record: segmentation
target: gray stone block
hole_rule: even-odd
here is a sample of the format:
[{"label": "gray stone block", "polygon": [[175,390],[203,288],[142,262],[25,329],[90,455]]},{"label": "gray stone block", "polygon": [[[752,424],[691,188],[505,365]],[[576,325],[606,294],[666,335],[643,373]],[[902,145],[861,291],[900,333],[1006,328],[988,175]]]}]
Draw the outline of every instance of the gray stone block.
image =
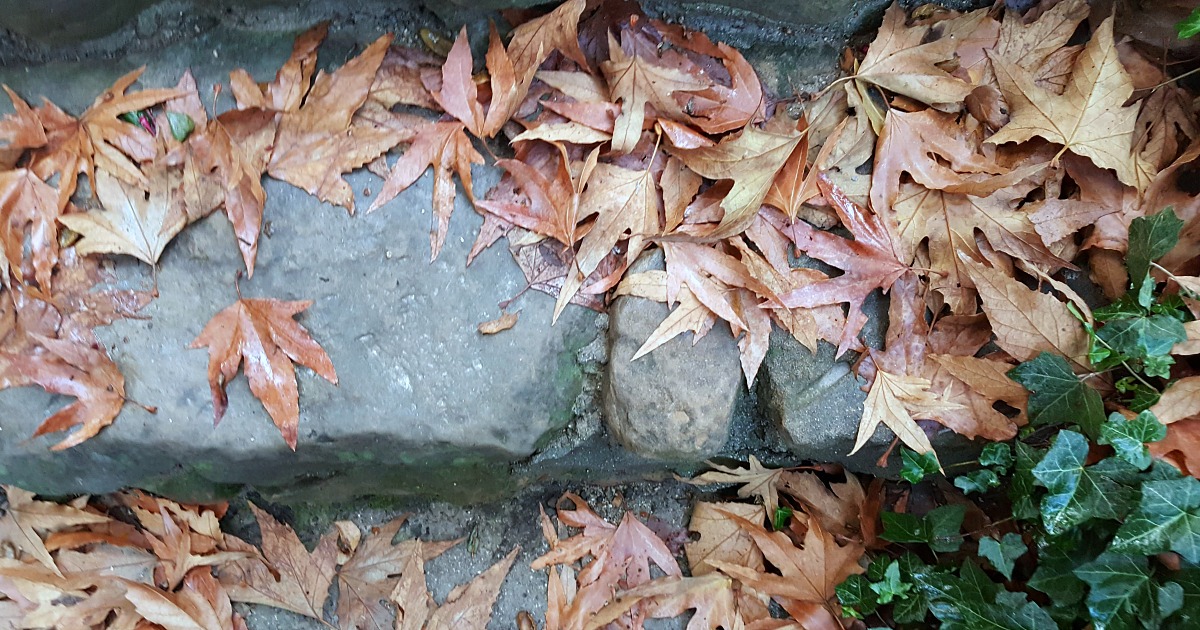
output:
[{"label": "gray stone block", "polygon": [[[696,461],[716,453],[727,440],[735,406],[742,389],[737,345],[726,325],[721,322],[693,346],[691,332],[680,335],[639,359],[631,361],[632,357],[669,312],[666,305],[637,297],[624,296],[617,299],[610,310],[608,370],[603,395],[605,418],[610,431],[627,449],[647,457],[668,461]],[[661,251],[638,260],[631,270],[636,271],[662,267]]]}]

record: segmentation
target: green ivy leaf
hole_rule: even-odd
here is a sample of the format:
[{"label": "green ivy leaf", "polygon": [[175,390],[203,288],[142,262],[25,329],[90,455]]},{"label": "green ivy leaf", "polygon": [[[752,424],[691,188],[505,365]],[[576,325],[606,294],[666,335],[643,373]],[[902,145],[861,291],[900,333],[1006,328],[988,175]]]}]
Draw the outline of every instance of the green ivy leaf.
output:
[{"label": "green ivy leaf", "polygon": [[1146,557],[1107,552],[1096,559],[1076,569],[1075,574],[1090,586],[1086,601],[1096,630],[1103,630],[1107,628],[1132,628],[1142,626],[1138,619],[1147,616],[1157,609],[1156,590],[1151,580],[1152,574]]},{"label": "green ivy leaf", "polygon": [[877,595],[871,586],[871,582],[865,577],[861,575],[852,575],[836,587],[835,591],[839,602],[847,613],[856,613],[857,619],[872,613],[877,609],[878,603]]},{"label": "green ivy leaf", "polygon": [[1147,309],[1139,304],[1136,296],[1133,292],[1128,292],[1116,301],[1112,303],[1098,308],[1093,311],[1093,316],[1096,321],[1103,322],[1131,317],[1143,316],[1147,314]]},{"label": "green ivy leaf", "polygon": [[1033,470],[1033,475],[1050,493],[1042,499],[1041,512],[1045,529],[1052,535],[1059,535],[1091,519],[1107,519],[1118,520],[1126,514],[1135,495],[1134,489],[1128,486],[1137,478],[1137,469],[1116,458],[1109,458],[1089,467],[1084,466],[1088,451],[1088,443],[1084,435],[1064,429],[1058,434],[1052,447],[1043,459]]},{"label": "green ivy leaf", "polygon": [[1097,331],[1097,338],[1117,352],[1138,359],[1169,355],[1173,346],[1187,338],[1187,334],[1180,320],[1166,315],[1152,315],[1154,316],[1120,319],[1109,322]]},{"label": "green ivy leaf", "polygon": [[1102,399],[1097,392],[1080,381],[1062,357],[1043,351],[1032,360],[1024,362],[1009,371],[1008,376],[1031,392],[1028,404],[1028,416],[1032,425],[1078,424],[1089,436],[1098,435],[1099,426],[1104,420]]},{"label": "green ivy leaf", "polygon": [[1116,456],[1140,470],[1148,469],[1153,461],[1145,444],[1162,440],[1166,437],[1166,429],[1150,411],[1142,411],[1135,419],[1127,420],[1120,414],[1114,412],[1101,428],[1099,443],[1113,446]]},{"label": "green ivy leaf", "polygon": [[1082,602],[1086,593],[1086,584],[1075,575],[1074,570],[1095,557],[1102,551],[1108,541],[1100,540],[1099,549],[1088,549],[1088,545],[1095,545],[1098,536],[1084,536],[1082,530],[1076,529],[1063,536],[1045,538],[1039,543],[1037,553],[1037,566],[1028,583],[1030,587],[1042,592],[1049,596],[1056,610],[1066,609]]},{"label": "green ivy leaf", "polygon": [[1006,579],[1011,580],[1016,560],[1026,553],[1028,549],[1021,536],[1015,533],[1008,533],[999,541],[987,536],[979,541],[978,555],[988,560],[996,570],[1000,572]]},{"label": "green ivy leaf", "polygon": [[902,581],[899,563],[891,562],[887,564],[882,581],[869,584],[871,590],[877,594],[879,604],[888,604],[905,597],[912,590],[912,585]]},{"label": "green ivy leaf", "polygon": [[910,483],[915,484],[920,483],[927,475],[939,472],[941,467],[934,452],[918,453],[906,447],[901,447],[902,467],[900,476]]},{"label": "green ivy leaf", "polygon": [[965,512],[965,505],[949,505],[936,508],[923,516],[885,512],[881,516],[884,527],[881,537],[886,540],[899,543],[926,543],[936,552],[949,552],[957,550],[961,545],[960,531]]},{"label": "green ivy leaf", "polygon": [[792,516],[794,512],[791,507],[783,506],[778,506],[775,511],[772,521],[773,529],[777,531],[783,530],[786,526],[788,521]]},{"label": "green ivy leaf", "polygon": [[1137,509],[1128,517],[1115,536],[1111,548],[1114,552],[1139,553],[1151,555],[1170,550],[1178,553],[1191,563],[1200,563],[1200,483],[1193,476],[1179,479],[1143,483],[1141,500]]},{"label": "green ivy leaf", "polygon": [[941,573],[918,574],[914,579],[930,601],[930,611],[942,622],[940,626],[943,630],[1057,630],[1057,626],[1047,612],[1032,602],[1028,602],[1024,594],[1005,591],[987,578],[983,571],[968,561],[964,561],[959,576]]},{"label": "green ivy leaf", "polygon": [[1010,484],[1009,496],[1011,500],[1014,518],[1021,520],[1036,520],[1040,515],[1037,504],[1034,499],[1036,480],[1033,475],[1033,470],[1045,453],[1017,440],[1014,444],[1015,456],[1014,470]]},{"label": "green ivy leaf", "polygon": [[982,469],[958,476],[954,480],[954,485],[960,489],[966,494],[977,493],[983,493],[1000,485],[1000,478],[995,472],[989,469]]},{"label": "green ivy leaf", "polygon": [[175,140],[179,142],[185,141],[195,129],[195,122],[190,116],[184,113],[167,111],[166,116],[171,133]]},{"label": "green ivy leaf", "polygon": [[1194,37],[1200,34],[1200,8],[1195,8],[1191,14],[1175,25],[1180,39],[1185,39]]},{"label": "green ivy leaf", "polygon": [[981,466],[993,467],[998,474],[1004,474],[1013,463],[1013,456],[1012,449],[1007,442],[993,442],[986,445],[982,450],[978,461]]},{"label": "green ivy leaf", "polygon": [[1129,244],[1126,262],[1134,292],[1139,292],[1148,277],[1151,262],[1167,254],[1177,244],[1180,231],[1185,223],[1176,216],[1172,208],[1168,208],[1155,215],[1135,218],[1130,224],[1129,237]]},{"label": "green ivy leaf", "polygon": [[1200,569],[1184,569],[1171,574],[1172,582],[1180,586],[1182,594],[1182,599],[1180,608],[1164,627],[1173,630],[1190,630],[1200,626]]}]

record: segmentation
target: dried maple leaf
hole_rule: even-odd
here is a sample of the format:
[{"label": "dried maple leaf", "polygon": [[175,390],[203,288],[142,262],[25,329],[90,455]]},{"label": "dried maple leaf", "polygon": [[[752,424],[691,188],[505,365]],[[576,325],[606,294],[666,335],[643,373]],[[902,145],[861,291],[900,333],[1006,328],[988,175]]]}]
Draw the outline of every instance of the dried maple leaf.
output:
[{"label": "dried maple leaf", "polygon": [[389,110],[396,105],[410,105],[432,110],[439,107],[422,82],[421,77],[425,72],[436,70],[444,60],[422,49],[394,45],[389,48],[381,64],[370,92],[369,98]]},{"label": "dried maple leaf", "polygon": [[310,87],[313,75],[316,71],[317,51],[328,32],[329,22],[321,22],[298,36],[289,59],[282,65],[273,82],[261,88],[245,70],[239,69],[230,72],[230,85],[239,109],[259,108],[282,112],[294,111],[299,109]]},{"label": "dried maple leaf", "polygon": [[862,306],[869,293],[877,288],[886,290],[910,269],[897,256],[894,237],[879,216],[866,210],[850,200],[823,174],[818,182],[823,194],[837,210],[842,222],[855,238],[851,240],[813,229],[804,222],[794,223],[783,230],[799,250],[846,271],[842,276],[804,286],[779,297],[787,308],[824,306],[831,304],[850,303],[844,330],[838,345],[839,356],[855,345],[858,333],[867,320]]},{"label": "dried maple leaf", "polygon": [[38,285],[45,291],[50,291],[52,274],[59,257],[58,229],[56,220],[59,215],[59,208],[56,191],[31,170],[21,169],[0,171],[0,254],[0,285],[8,285],[9,271],[20,282],[24,282],[23,263],[26,258],[26,231],[29,237],[29,260],[32,264]]},{"label": "dried maple leaf", "polygon": [[0,119],[0,170],[9,170],[13,168],[27,149],[42,147],[47,141],[45,131],[35,111],[22,99],[6,85],[2,86],[12,102],[13,112]]},{"label": "dried maple leaf", "polygon": [[611,58],[600,65],[607,82],[614,102],[621,102],[621,112],[614,124],[611,148],[614,153],[630,153],[640,140],[646,115],[645,106],[653,106],[658,116],[666,118],[683,118],[682,110],[672,94],[678,91],[693,91],[708,88],[709,84],[682,70],[658,64],[635,51],[632,40],[625,36],[620,44],[609,34],[609,53]]},{"label": "dried maple leaf", "polygon": [[391,42],[391,36],[386,34],[331,74],[319,73],[299,109],[284,112],[280,121],[267,171],[273,177],[290,183],[325,201],[354,211],[354,193],[341,175],[372,161],[396,145],[411,138],[410,133],[354,115],[366,102],[377,71]]},{"label": "dried maple leaf", "polygon": [[703,576],[693,577],[667,576],[619,593],[614,601],[598,611],[583,630],[600,630],[625,617],[636,607],[642,608],[639,617],[657,619],[678,617],[689,610],[694,610],[687,627],[693,630],[744,627],[744,621],[738,613],[733,579],[719,573],[709,573]]},{"label": "dried maple leaf", "polygon": [[919,418],[931,418],[934,413],[962,407],[956,403],[939,400],[936,394],[929,391],[931,383],[928,379],[918,376],[892,374],[883,370],[878,370],[864,404],[864,409],[854,447],[849,454],[854,454],[868,442],[881,422],[893,430],[902,443],[918,453],[933,453],[933,448],[926,433],[915,421]]},{"label": "dried maple leaf", "polygon": [[137,167],[137,163],[153,160],[158,151],[154,136],[141,127],[118,119],[121,114],[144,109],[184,94],[176,89],[152,89],[126,94],[127,90],[144,71],[144,67],[123,75],[107,90],[96,98],[93,104],[76,120],[48,101],[37,111],[47,134],[47,145],[33,154],[31,168],[45,181],[57,173],[60,177],[57,208],[61,211],[75,191],[78,173],[86,174],[90,181],[95,181],[94,173],[97,166],[108,171],[126,183],[147,186],[147,180]]},{"label": "dried maple leaf", "polygon": [[187,224],[188,217],[178,202],[178,192],[170,178],[167,168],[151,165],[146,170],[149,187],[149,193],[137,186],[126,184],[101,169],[95,175],[95,192],[102,206],[100,211],[66,214],[59,218],[60,222],[83,237],[75,250],[82,255],[98,253],[127,254],[154,266],[167,245]]},{"label": "dried maple leaf", "polygon": [[579,46],[578,26],[581,15],[587,4],[585,0],[568,0],[543,16],[522,23],[513,29],[507,51],[521,84],[528,87],[539,67],[554,50],[560,51],[563,55],[583,68],[588,68],[588,62]]},{"label": "dried maple leaf", "polygon": [[1027,422],[1023,411],[1013,419],[994,408],[995,404],[1001,401],[1018,410],[1025,410],[1029,392],[1006,375],[1013,365],[995,360],[948,354],[930,354],[924,374],[931,382],[931,390],[938,392],[941,399],[961,403],[961,408],[935,411],[932,418],[963,436],[973,439],[977,437],[998,441],[1010,439],[1016,435],[1017,428]]},{"label": "dried maple leaf", "polygon": [[1081,22],[1088,17],[1089,7],[1086,0],[1062,0],[1042,13],[1032,22],[1025,23],[1016,12],[1006,12],[993,53],[996,57],[1032,72],[1043,66],[1052,54],[1066,46]]},{"label": "dried maple leaf", "polygon": [[938,64],[953,59],[960,40],[942,34],[940,28],[928,26],[907,27],[904,9],[894,2],[888,8],[876,39],[870,45],[867,53],[854,76],[855,80],[867,82],[932,105],[959,103],[971,92],[973,86],[941,69]]},{"label": "dried maple leaf", "polygon": [[731,514],[728,516],[750,534],[768,562],[779,571],[780,575],[733,564],[720,563],[716,565],[720,571],[737,579],[750,588],[773,597],[788,611],[812,607],[818,610],[812,624],[804,623],[804,627],[822,627],[831,622],[836,629],[840,610],[834,600],[836,586],[848,577],[865,571],[858,562],[865,550],[860,544],[851,543],[841,546],[815,520],[811,519],[801,547],[797,547],[785,532],[768,532],[760,525]]},{"label": "dried maple leaf", "polygon": [[1193,476],[1200,476],[1200,460],[1196,460],[1196,454],[1200,452],[1200,418],[1191,418],[1177,421],[1167,426],[1167,437],[1163,440],[1151,443],[1147,445],[1153,455],[1171,464],[1186,474]]},{"label": "dried maple leaf", "polygon": [[739,135],[725,138],[716,146],[674,151],[690,169],[703,176],[717,180],[732,180],[733,186],[720,204],[725,212],[717,229],[706,237],[714,239],[728,237],[744,231],[754,219],[780,171],[790,158],[803,137],[801,133],[777,134],[759,130],[749,125]]},{"label": "dried maple leaf", "polygon": [[[397,544],[391,544],[406,519],[401,517],[377,528],[355,549],[353,555],[337,569],[339,595],[337,605],[339,626],[347,629],[382,630],[392,628],[395,612],[388,600],[399,584],[406,569],[413,562],[423,563],[440,555],[458,543],[458,540],[432,543],[408,539]],[[423,579],[420,586],[424,588]]]},{"label": "dried maple leaf", "polygon": [[480,323],[477,327],[478,332],[483,335],[493,335],[510,329],[516,325],[519,317],[520,311],[514,312],[506,312],[495,319]]},{"label": "dried maple leaf", "polygon": [[764,568],[762,555],[748,533],[727,517],[725,513],[731,513],[752,522],[762,522],[765,517],[764,507],[758,504],[697,502],[694,506],[688,530],[697,534],[699,538],[685,543],[685,551],[692,576],[701,576],[715,571],[711,561],[725,562],[760,570]]},{"label": "dried maple leaf", "polygon": [[456,172],[470,200],[474,203],[471,175],[471,164],[483,164],[483,158],[474,148],[461,123],[443,122],[430,124],[416,129],[416,135],[411,144],[394,165],[383,186],[367,212],[372,212],[391,200],[414,183],[431,165],[434,169],[433,204],[433,214],[436,224],[430,234],[431,248],[431,260],[436,259],[444,243],[454,205],[456,192],[452,177]]},{"label": "dried maple leaf", "polygon": [[241,299],[215,315],[191,344],[191,348],[209,347],[208,377],[213,400],[215,423],[219,423],[227,407],[226,385],[234,378],[244,358],[246,375],[252,392],[263,404],[289,447],[296,450],[299,417],[298,390],[293,361],[308,367],[333,384],[337,385],[337,376],[328,355],[292,317],[312,306],[312,301],[283,301],[272,299]]},{"label": "dried maple leaf", "polygon": [[779,505],[778,492],[778,485],[786,469],[765,468],[754,455],[750,455],[747,468],[731,468],[708,462],[716,470],[702,474],[690,480],[689,484],[706,485],[716,483],[733,483],[742,485],[738,490],[738,496],[744,498],[756,496],[762,501],[768,515],[774,515]]},{"label": "dried maple leaf", "polygon": [[1200,376],[1190,376],[1179,380],[1171,384],[1163,393],[1161,398],[1151,409],[1160,422],[1169,424],[1200,415]]},{"label": "dried maple leaf", "polygon": [[[553,151],[543,161],[534,156],[525,156],[521,159],[497,160],[496,165],[504,169],[524,196],[523,203],[506,200],[495,194],[499,187],[490,192],[487,199],[478,201],[476,206],[513,224],[553,238],[567,246],[573,245],[580,213],[581,195],[597,163],[599,151],[594,149],[574,173],[565,151]],[[544,171],[553,172],[551,178],[544,175]]]},{"label": "dried maple leaf", "polygon": [[1043,351],[1058,353],[1073,362],[1078,370],[1089,370],[1088,353],[1089,344],[1087,334],[1064,304],[1050,295],[1031,290],[1002,272],[960,255],[963,263],[983,302],[983,309],[990,321],[999,346],[1019,361],[1029,361]]},{"label": "dried maple leaf", "polygon": [[18,550],[32,557],[59,577],[63,576],[47,549],[39,532],[51,532],[72,526],[104,523],[108,521],[107,517],[88,512],[66,505],[36,500],[33,493],[11,486],[1,486],[7,498],[7,506],[4,514],[0,518],[0,541],[13,545]]},{"label": "dried maple leaf", "polygon": [[628,235],[625,260],[634,260],[644,247],[647,238],[661,233],[659,210],[661,202],[650,165],[641,170],[634,170],[611,164],[597,164],[579,201],[580,221],[596,214],[595,222],[580,244],[572,270],[568,273],[557,301],[553,317],[555,321],[589,276],[596,270],[620,240]]},{"label": "dried maple leaf", "polygon": [[194,553],[191,531],[181,530],[172,517],[166,506],[160,506],[159,513],[162,524],[162,531],[161,535],[149,534],[146,537],[151,549],[159,559],[159,565],[156,571],[157,585],[173,591],[194,568],[216,566],[246,557],[245,553],[236,552]]},{"label": "dried maple leaf", "polygon": [[250,502],[250,507],[259,525],[262,536],[262,556],[258,555],[254,547],[232,536],[226,536],[226,548],[231,551],[248,553],[254,556],[222,565],[219,570],[219,579],[233,601],[265,605],[292,611],[314,619],[323,620],[323,610],[334,575],[334,567],[337,556],[336,536],[324,535],[310,554],[290,526],[280,523],[273,517]]},{"label": "dried maple leaf", "polygon": [[183,588],[173,592],[156,589],[143,584],[127,581],[122,582],[126,597],[141,617],[168,630],[246,630],[246,625],[240,616],[233,611],[229,596],[222,585],[205,569],[190,572],[183,581]]},{"label": "dried maple leaf", "polygon": [[499,590],[520,550],[519,545],[502,559],[481,573],[468,583],[457,586],[451,591],[441,606],[437,606],[429,594],[425,583],[424,564],[420,554],[412,554],[399,577],[395,587],[390,594],[390,601],[396,604],[400,612],[395,623],[396,630],[417,630],[441,628],[482,628],[488,625]]},{"label": "dried maple leaf", "polygon": [[1100,167],[1113,169],[1122,182],[1143,190],[1149,184],[1136,174],[1147,169],[1138,165],[1140,158],[1133,153],[1133,139],[1138,107],[1123,105],[1133,93],[1132,82],[1118,58],[1112,34],[1112,17],[1099,24],[1077,61],[1066,90],[1061,96],[1036,86],[1026,71],[994,56],[992,60],[1001,88],[1012,113],[1011,121],[986,141],[992,143],[1025,142],[1036,135],[1064,146],[1060,153],[1068,151],[1087,157]]},{"label": "dried maple leaf", "polygon": [[719,60],[729,77],[729,86],[715,81],[710,87],[696,91],[680,91],[674,95],[677,102],[683,107],[691,122],[705,132],[713,134],[723,133],[739,129],[762,117],[765,101],[762,86],[753,68],[738,51],[722,42],[714,43],[702,32],[686,30],[682,26],[667,24],[656,20],[651,23],[665,40],[678,47]]},{"label": "dried maple leaf", "polygon": [[[865,512],[866,495],[862,486],[853,473],[845,472],[846,481],[827,485],[815,473],[788,471],[781,476],[778,483],[778,489],[799,502],[805,514],[818,520],[824,530],[837,536],[854,537],[860,534],[860,524]],[[745,563],[738,563],[748,567]]]},{"label": "dried maple leaf", "polygon": [[512,60],[506,51],[493,22],[490,26],[489,46],[486,56],[486,63],[490,85],[491,101],[486,111],[480,100],[473,73],[474,60],[469,45],[466,27],[462,27],[441,69],[440,78],[431,72],[423,75],[424,85],[444,111],[462,122],[471,133],[481,138],[494,136],[512,115],[527,89],[520,89]]}]

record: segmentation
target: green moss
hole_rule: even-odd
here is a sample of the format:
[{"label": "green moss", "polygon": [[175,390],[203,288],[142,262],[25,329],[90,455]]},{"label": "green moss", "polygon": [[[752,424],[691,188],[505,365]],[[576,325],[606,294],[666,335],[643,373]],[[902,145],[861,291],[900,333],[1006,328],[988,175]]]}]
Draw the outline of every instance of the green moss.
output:
[{"label": "green moss", "polygon": [[342,451],[337,453],[338,462],[351,464],[358,463],[365,463],[374,461],[375,457],[374,453],[370,451]]},{"label": "green moss", "polygon": [[228,499],[237,495],[241,491],[242,485],[214,482],[209,477],[215,466],[208,462],[199,462],[177,471],[172,471],[139,483],[142,489],[177,500],[187,502],[199,502]]}]

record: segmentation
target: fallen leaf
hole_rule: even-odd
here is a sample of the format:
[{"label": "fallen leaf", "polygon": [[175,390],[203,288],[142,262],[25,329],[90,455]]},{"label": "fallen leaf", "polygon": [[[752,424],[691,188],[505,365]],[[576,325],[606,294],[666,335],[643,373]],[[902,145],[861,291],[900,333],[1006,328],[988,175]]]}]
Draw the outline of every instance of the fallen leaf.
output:
[{"label": "fallen leaf", "polygon": [[1174,423],[1200,414],[1200,376],[1191,376],[1179,380],[1173,383],[1165,390],[1157,403],[1150,409],[1161,423],[1166,424]]},{"label": "fallen leaf", "polygon": [[83,236],[76,249],[79,254],[106,253],[131,255],[151,265],[156,265],[166,246],[185,226],[188,218],[179,204],[178,194],[166,167],[152,165],[147,168],[149,187],[148,192],[136,186],[123,183],[103,170],[98,170],[95,175],[95,192],[102,206],[102,210],[62,215],[59,220],[67,227]]},{"label": "fallen leaf", "polygon": [[323,620],[323,610],[335,573],[334,569],[337,553],[335,536],[323,536],[311,554],[289,526],[280,523],[271,515],[251,503],[250,507],[259,525],[262,536],[262,557],[257,556],[253,547],[233,537],[226,536],[226,546],[230,551],[247,552],[256,556],[228,563],[220,568],[218,577],[233,601],[266,605],[291,611],[314,619]]},{"label": "fallen leaf", "polygon": [[692,576],[700,576],[716,571],[710,561],[728,562],[758,570],[764,568],[762,555],[748,534],[734,522],[728,519],[725,513],[732,513],[752,522],[762,522],[765,517],[765,510],[761,505],[740,503],[714,503],[701,501],[694,504],[688,531],[698,534],[699,538],[685,543],[685,551]]},{"label": "fallen leaf", "polygon": [[1023,411],[1013,419],[994,408],[999,400],[1018,410],[1025,410],[1029,392],[1006,375],[1013,366],[1008,363],[975,357],[944,354],[930,354],[925,375],[931,382],[931,390],[938,392],[942,400],[958,402],[962,407],[933,412],[933,419],[967,438],[981,437],[988,440],[1001,441],[1014,438],[1017,428],[1027,422]]},{"label": "fallen leaf", "polygon": [[392,127],[355,117],[355,113],[366,103],[371,87],[391,41],[391,35],[384,35],[330,75],[320,71],[298,110],[285,112],[281,117],[267,171],[271,176],[288,182],[325,201],[354,211],[354,193],[341,175],[368,163],[411,136]]},{"label": "fallen leaf", "polygon": [[283,301],[272,299],[241,299],[215,315],[192,343],[191,348],[209,347],[208,377],[213,400],[215,423],[219,423],[227,407],[226,385],[234,378],[244,358],[246,375],[252,392],[261,401],[291,449],[296,450],[299,414],[298,393],[293,361],[310,368],[331,383],[337,385],[337,377],[328,355],[292,317],[312,306],[312,301]]},{"label": "fallen leaf", "polygon": [[291,112],[299,109],[310,87],[313,75],[316,71],[317,51],[327,35],[329,25],[327,21],[315,25],[297,37],[288,60],[282,65],[274,80],[262,89],[245,70],[237,69],[230,73],[230,86],[239,109],[259,108],[280,112]]},{"label": "fallen leaf", "polygon": [[583,629],[590,630],[605,628],[624,617],[636,606],[640,606],[642,613],[646,618],[657,619],[678,617],[689,610],[694,610],[687,627],[696,629],[737,628],[744,623],[737,610],[733,580],[722,574],[713,572],[703,576],[691,577],[667,576],[628,590],[619,592],[615,600],[597,612]]},{"label": "fallen leaf", "polygon": [[952,59],[959,43],[957,38],[945,36],[928,26],[908,27],[905,23],[905,10],[895,1],[888,8],[876,39],[870,44],[867,53],[854,76],[856,80],[867,82],[932,105],[959,103],[971,92],[972,86],[941,69],[938,64]]},{"label": "fallen leaf", "polygon": [[0,518],[0,539],[14,546],[20,551],[31,556],[59,577],[63,576],[44,544],[40,532],[51,532],[72,526],[105,523],[109,518],[60,504],[36,500],[33,493],[11,486],[2,486],[7,498],[7,506],[4,513]]},{"label": "fallen leaf", "polygon": [[496,319],[478,324],[478,333],[485,335],[492,335],[512,328],[517,322],[519,317],[520,311],[514,312],[506,312]]},{"label": "fallen leaf", "polygon": [[155,589],[143,584],[125,581],[121,584],[125,589],[125,596],[144,619],[170,630],[245,630],[245,623],[233,611],[228,595],[217,580],[205,570],[190,572],[184,582],[184,588],[174,592]]},{"label": "fallen leaf", "polygon": [[37,148],[45,145],[47,141],[45,131],[37,114],[28,104],[6,85],[2,86],[12,102],[13,112],[5,115],[0,121],[0,170],[12,170],[27,149]]},{"label": "fallen leaf", "polygon": [[640,140],[645,119],[645,107],[650,104],[660,117],[677,118],[682,116],[682,112],[673,95],[677,91],[703,90],[709,85],[684,71],[657,64],[631,50],[633,46],[627,41],[619,43],[610,35],[609,49],[610,59],[599,65],[608,83],[613,101],[621,103],[621,113],[615,121],[611,146],[614,153],[630,153]]},{"label": "fallen leaf", "polygon": [[936,394],[929,391],[931,383],[928,379],[918,376],[892,374],[883,370],[877,370],[875,379],[866,398],[855,444],[849,454],[857,453],[871,438],[881,422],[892,430],[902,443],[918,453],[934,453],[933,448],[924,430],[916,423],[916,419],[929,418],[939,411],[956,409],[962,406],[956,403],[940,400]]},{"label": "fallen leaf", "polygon": [[1027,72],[995,56],[991,58],[1000,85],[1012,113],[1011,121],[986,141],[995,144],[1027,141],[1036,135],[1064,146],[1060,154],[1068,150],[1091,159],[1099,167],[1113,169],[1122,182],[1142,190],[1149,184],[1137,176],[1139,158],[1133,154],[1133,136],[1138,108],[1123,106],[1134,90],[1132,82],[1118,59],[1112,33],[1112,17],[1101,23],[1088,42],[1075,65],[1066,92],[1056,95],[1034,85]]},{"label": "fallen leaf", "polygon": [[738,496],[744,498],[757,496],[762,502],[767,514],[773,518],[779,505],[778,486],[786,470],[767,468],[763,466],[756,456],[750,454],[747,468],[731,468],[708,462],[716,471],[707,472],[693,478],[688,482],[697,485],[705,485],[717,483],[732,483],[742,485],[738,490]]},{"label": "fallen leaf", "polygon": [[461,123],[432,123],[417,129],[415,138],[394,165],[383,186],[367,212],[372,212],[391,200],[414,183],[431,165],[434,169],[433,204],[433,214],[436,224],[430,233],[431,251],[431,260],[436,259],[444,243],[456,196],[456,192],[452,178],[454,173],[458,174],[470,200],[474,202],[471,175],[471,164],[483,164],[483,158],[474,148]]},{"label": "fallen leaf", "polygon": [[1029,361],[1043,351],[1049,351],[1066,357],[1075,364],[1077,370],[1088,370],[1088,338],[1079,321],[1074,318],[1064,304],[1050,295],[1031,290],[999,270],[988,267],[959,255],[982,299],[984,312],[988,315],[999,346],[1019,361]]},{"label": "fallen leaf", "polygon": [[8,285],[9,271],[20,282],[24,282],[23,263],[26,259],[26,231],[29,238],[28,258],[34,269],[34,274],[39,286],[45,291],[51,290],[51,280],[54,267],[58,264],[59,250],[57,219],[60,214],[56,191],[31,170],[21,169],[0,171],[0,248],[4,255],[0,259],[0,285]]},{"label": "fallen leaf", "polygon": [[804,472],[788,471],[779,479],[779,490],[798,501],[807,515],[818,520],[825,531],[837,536],[856,537],[860,535],[859,526],[865,510],[866,496],[862,486],[853,473],[845,472],[846,481],[837,483],[827,484],[814,473]]},{"label": "fallen leaf", "polygon": [[492,610],[500,589],[520,549],[518,545],[505,558],[493,565],[466,584],[455,587],[447,597],[446,601],[431,614],[428,623],[428,628],[479,628],[486,627],[491,618]]}]

